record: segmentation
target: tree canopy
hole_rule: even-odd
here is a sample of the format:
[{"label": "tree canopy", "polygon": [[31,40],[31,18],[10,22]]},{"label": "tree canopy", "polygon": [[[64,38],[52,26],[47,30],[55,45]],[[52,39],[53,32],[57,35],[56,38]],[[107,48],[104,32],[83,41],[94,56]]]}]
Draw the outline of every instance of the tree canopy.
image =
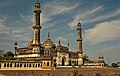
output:
[{"label": "tree canopy", "polygon": [[10,52],[6,52],[3,57],[3,60],[9,60],[14,59],[14,54],[13,53],[9,51]]},{"label": "tree canopy", "polygon": [[114,67],[118,67],[117,63],[112,63],[111,66]]}]

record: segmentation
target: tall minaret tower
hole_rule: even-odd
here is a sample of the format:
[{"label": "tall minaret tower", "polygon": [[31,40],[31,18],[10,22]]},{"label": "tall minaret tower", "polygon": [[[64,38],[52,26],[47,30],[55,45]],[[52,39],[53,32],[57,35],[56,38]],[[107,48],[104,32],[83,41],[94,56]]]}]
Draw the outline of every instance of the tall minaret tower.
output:
[{"label": "tall minaret tower", "polygon": [[82,23],[78,22],[77,27],[77,41],[76,39],[77,43],[77,47],[78,57],[78,65],[81,66],[83,65],[83,61],[82,57],[83,57],[82,44],[82,33],[81,29],[82,31],[81,24]]},{"label": "tall minaret tower", "polygon": [[34,23],[33,27],[34,31],[33,44],[33,49],[32,53],[35,54],[36,57],[38,55],[39,57],[40,49],[40,30],[41,28],[40,23],[40,19],[41,7],[39,1],[36,3],[35,4],[34,17]]}]

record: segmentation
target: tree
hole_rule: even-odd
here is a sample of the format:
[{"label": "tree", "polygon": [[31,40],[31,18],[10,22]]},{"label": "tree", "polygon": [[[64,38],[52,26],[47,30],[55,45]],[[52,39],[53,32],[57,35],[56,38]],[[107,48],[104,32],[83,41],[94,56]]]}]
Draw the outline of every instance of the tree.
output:
[{"label": "tree", "polygon": [[85,62],[89,61],[88,55],[86,53],[83,57],[83,63],[85,63]]},{"label": "tree", "polygon": [[10,52],[6,52],[3,57],[3,60],[9,60],[14,59],[14,54],[13,53],[9,51]]},{"label": "tree", "polygon": [[117,63],[112,63],[111,66],[114,67],[118,67]]},{"label": "tree", "polygon": [[94,75],[96,76],[100,76],[102,75],[98,73],[96,74]]},{"label": "tree", "polygon": [[85,76],[83,74],[79,74],[79,76]]},{"label": "tree", "polygon": [[78,76],[78,70],[74,70],[73,72],[73,76]]},{"label": "tree", "polygon": [[4,52],[1,48],[0,51],[0,57],[3,57]]}]

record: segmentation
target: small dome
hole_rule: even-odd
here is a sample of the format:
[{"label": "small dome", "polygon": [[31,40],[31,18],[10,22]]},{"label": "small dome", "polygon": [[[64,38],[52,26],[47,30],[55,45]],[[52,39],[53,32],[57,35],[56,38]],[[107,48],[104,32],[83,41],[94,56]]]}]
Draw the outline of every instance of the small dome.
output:
[{"label": "small dome", "polygon": [[50,40],[52,39],[48,39],[45,41],[44,42],[42,45],[44,48],[55,48],[56,47],[55,44]]},{"label": "small dome", "polygon": [[42,47],[47,48],[55,48],[56,47],[52,40],[50,39],[50,35],[48,31],[48,38],[43,42]]},{"label": "small dome", "polygon": [[33,48],[32,44],[33,46],[33,41],[32,41],[28,43],[27,47],[28,49],[32,49]]}]

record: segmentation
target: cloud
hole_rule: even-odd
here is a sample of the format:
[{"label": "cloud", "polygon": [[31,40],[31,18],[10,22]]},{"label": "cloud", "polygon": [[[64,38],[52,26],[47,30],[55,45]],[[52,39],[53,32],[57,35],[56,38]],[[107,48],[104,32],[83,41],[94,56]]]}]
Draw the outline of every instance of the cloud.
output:
[{"label": "cloud", "polygon": [[120,14],[120,9],[117,10],[112,12],[109,12],[103,15],[103,13],[101,16],[95,17],[91,19],[90,18],[84,21],[86,23],[90,23],[99,21],[103,21],[104,20],[112,17],[119,16]]},{"label": "cloud", "polygon": [[72,21],[69,23],[68,24],[71,29],[73,29],[75,27],[79,20],[82,20],[83,23],[83,19],[89,17],[89,16],[98,12],[102,10],[103,6],[96,6],[98,7],[93,7],[88,9],[88,8],[84,10],[82,11],[84,12],[79,13],[73,17],[73,21]]},{"label": "cloud", "polygon": [[15,4],[11,1],[2,0],[1,2],[0,0],[0,8],[8,7],[13,4]]},{"label": "cloud", "polygon": [[32,15],[30,14],[31,15],[26,15],[20,14],[21,19],[25,22],[28,23],[33,24],[34,20],[33,13]]},{"label": "cloud", "polygon": [[[49,24],[47,23],[49,23],[53,20],[54,16],[60,15],[61,14],[65,14],[71,11],[79,6],[80,4],[75,2],[75,3],[70,4],[67,0],[61,1],[59,2],[55,0],[48,3],[44,3],[46,4],[44,6],[45,8],[42,14],[41,15],[42,17],[41,18],[42,22],[41,20],[43,28],[45,26]],[[53,27],[53,25],[48,25],[51,27]],[[55,22],[54,21],[54,23],[55,23]]]},{"label": "cloud", "polygon": [[85,31],[85,36],[84,34],[85,38],[85,41],[89,42],[93,44],[102,43],[100,42],[115,40],[119,40],[120,38],[120,20],[115,20],[113,21],[107,22],[103,22],[98,24],[93,28],[86,30]]},{"label": "cloud", "polygon": [[0,19],[0,34],[9,34],[9,28],[7,27],[4,19]]},{"label": "cloud", "polygon": [[67,40],[67,38],[62,36],[58,36],[60,37],[57,37],[57,42],[59,39],[63,42],[66,42]]},{"label": "cloud", "polygon": [[[53,16],[55,15],[67,13],[79,6],[79,3],[77,3],[73,5],[74,4],[69,4],[69,2],[65,1],[62,2],[60,1],[61,2],[53,1],[49,3],[48,3],[45,5],[46,9],[46,13],[47,11],[48,13],[48,15]],[[50,12],[48,12],[48,11],[49,11]]]}]

